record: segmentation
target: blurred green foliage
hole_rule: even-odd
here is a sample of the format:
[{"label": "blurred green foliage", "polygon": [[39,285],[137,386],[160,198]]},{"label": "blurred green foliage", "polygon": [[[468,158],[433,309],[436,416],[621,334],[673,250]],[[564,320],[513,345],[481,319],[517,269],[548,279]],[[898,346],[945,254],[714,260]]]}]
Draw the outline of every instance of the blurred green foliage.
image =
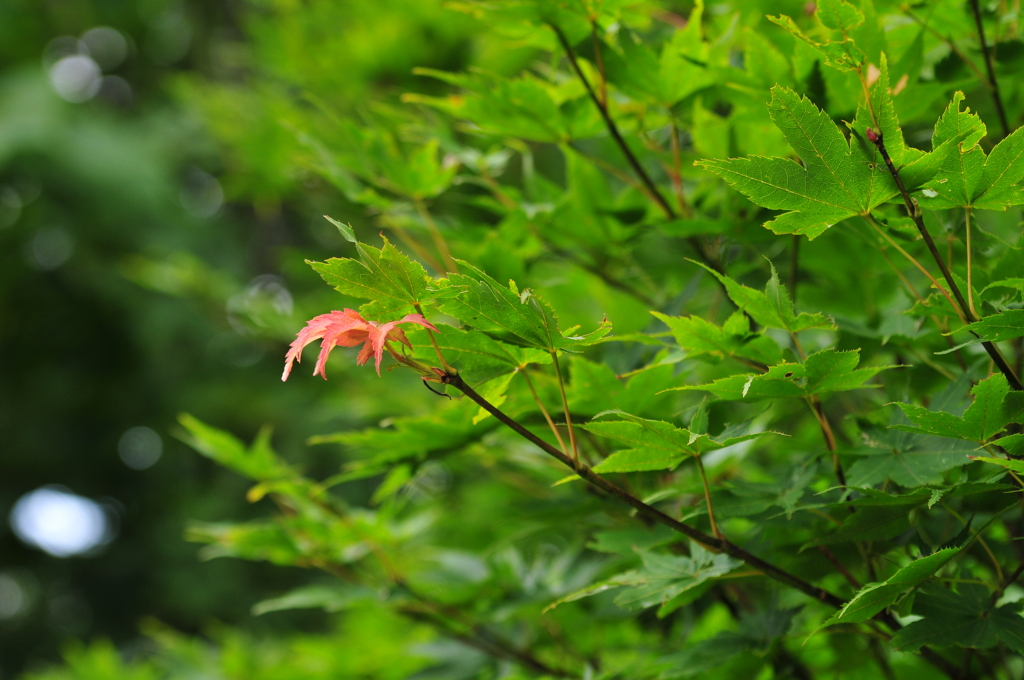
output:
[{"label": "blurred green foliage", "polygon": [[[960,668],[996,677],[1020,675],[1024,645],[1015,541],[1024,531],[1018,497],[1021,355],[1020,200],[1024,53],[1013,3],[694,2],[586,0],[166,3],[152,0],[121,7],[82,2],[79,9],[14,2],[0,9],[0,292],[0,342],[8,360],[0,370],[0,435],[6,446],[0,512],[30,490],[52,483],[107,503],[121,520],[120,536],[99,554],[57,560],[4,535],[4,574],[29,603],[0,623],[4,674],[32,665],[32,678],[321,677],[407,678],[954,677]],[[337,349],[326,384],[303,369],[279,384],[283,348],[306,319],[345,307],[378,324],[423,311],[442,331],[408,330],[409,352],[395,342],[383,380]],[[483,401],[497,405],[554,455],[575,456],[619,485],[638,515],[525,443]],[[163,436],[165,454],[151,469],[131,470],[117,456],[123,432],[143,424]],[[124,60],[107,68],[92,28],[104,24],[127,36]],[[874,138],[880,134],[923,214],[909,215]],[[97,638],[66,647],[64,665],[38,670],[66,638]],[[483,396],[445,400],[423,389],[422,375],[449,392]],[[954,284],[968,292],[970,306],[937,290]],[[678,519],[696,530],[684,539],[664,526]],[[920,231],[938,241],[934,261]]]}]

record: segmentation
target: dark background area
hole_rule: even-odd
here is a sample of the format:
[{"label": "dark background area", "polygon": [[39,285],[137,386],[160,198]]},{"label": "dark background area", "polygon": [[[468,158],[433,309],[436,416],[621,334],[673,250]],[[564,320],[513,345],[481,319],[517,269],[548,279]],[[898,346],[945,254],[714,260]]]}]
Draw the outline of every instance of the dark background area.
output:
[{"label": "dark background area", "polygon": [[[329,450],[304,447],[306,437],[340,423],[373,422],[378,410],[371,391],[356,414],[345,408],[337,382],[295,381],[283,390],[279,379],[285,343],[311,309],[329,294],[300,262],[335,255],[341,239],[318,215],[351,210],[335,189],[296,173],[286,160],[295,141],[270,109],[252,101],[264,87],[293,95],[298,85],[319,93],[337,109],[352,108],[367,91],[399,93],[427,85],[410,74],[415,63],[462,69],[468,56],[467,24],[436,17],[435,3],[348,3],[307,13],[282,26],[275,3],[199,2],[45,2],[14,0],[0,4],[0,355],[0,648],[0,678],[55,659],[67,638],[108,637],[121,647],[137,638],[141,617],[150,615],[183,632],[195,632],[213,620],[254,628],[316,629],[324,615],[307,612],[255,619],[248,614],[252,603],[302,582],[299,571],[231,559],[202,562],[182,534],[188,520],[243,519],[261,511],[245,503],[245,482],[197,455],[173,436],[177,414],[184,410],[248,438],[264,423],[274,422],[278,447],[312,473],[337,471]],[[82,556],[58,557],[19,541],[8,519],[19,497],[49,485],[101,504],[116,537]],[[402,17],[384,27],[399,51],[364,30],[371,10]],[[144,470],[129,467],[132,428],[145,428],[142,441]],[[232,129],[238,143],[227,152],[209,131],[211,118]],[[80,73],[59,61],[75,56]]]}]

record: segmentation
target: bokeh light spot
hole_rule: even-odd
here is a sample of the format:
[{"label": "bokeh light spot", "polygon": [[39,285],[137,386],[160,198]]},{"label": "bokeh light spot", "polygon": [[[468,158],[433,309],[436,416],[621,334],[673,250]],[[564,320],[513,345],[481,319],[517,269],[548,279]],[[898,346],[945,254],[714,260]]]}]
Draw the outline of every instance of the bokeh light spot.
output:
[{"label": "bokeh light spot", "polygon": [[66,557],[87,553],[111,541],[114,533],[112,525],[103,507],[89,499],[72,493],[61,487],[47,486],[23,495],[15,504],[10,515],[10,524],[15,533],[23,542],[57,557]]},{"label": "bokeh light spot", "polygon": [[219,211],[224,201],[224,193],[220,183],[215,177],[198,168],[193,167],[187,172],[181,193],[181,202],[187,212],[194,217],[202,219],[210,218]]},{"label": "bokeh light spot", "polygon": [[138,426],[127,430],[121,437],[118,444],[118,453],[125,465],[135,470],[144,470],[154,465],[161,457],[163,445],[160,435],[151,428],[143,426]]},{"label": "bokeh light spot", "polygon": [[89,55],[104,71],[108,71],[120,65],[126,57],[128,52],[128,42],[120,32],[113,28],[105,26],[100,26],[91,29],[83,34],[81,40],[88,49]]},{"label": "bokeh light spot", "polygon": [[66,230],[58,227],[42,228],[37,232],[27,245],[25,253],[29,263],[33,268],[43,271],[50,271],[56,269],[65,263],[70,257],[74,248],[74,240]]},{"label": "bokeh light spot", "polygon": [[3,572],[0,576],[0,621],[7,621],[18,618],[24,614],[32,605],[32,594],[24,580],[11,573]]},{"label": "bokeh light spot", "polygon": [[65,57],[56,62],[49,70],[49,76],[51,84],[58,95],[70,102],[79,103],[87,101],[93,97],[99,92],[102,82],[102,73],[98,64],[90,57],[83,55],[75,55]]}]

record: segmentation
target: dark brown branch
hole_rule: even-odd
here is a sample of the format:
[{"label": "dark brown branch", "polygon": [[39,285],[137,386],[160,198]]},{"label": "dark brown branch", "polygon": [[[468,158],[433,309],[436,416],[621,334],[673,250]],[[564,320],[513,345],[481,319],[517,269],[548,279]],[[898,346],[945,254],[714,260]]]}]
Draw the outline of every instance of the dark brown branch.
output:
[{"label": "dark brown branch", "polygon": [[862,585],[832,552],[825,545],[818,545],[819,550],[826,558],[844,577],[847,581],[856,591],[861,589]]},{"label": "dark brown branch", "polygon": [[986,40],[983,25],[981,11],[978,0],[970,0],[970,6],[975,22],[988,76],[988,86],[994,102],[1003,132],[1003,137],[1010,136],[1010,128],[1004,107],[994,67],[994,59]]},{"label": "dark brown branch", "polygon": [[576,473],[587,482],[632,507],[645,517],[670,528],[712,551],[725,553],[742,561],[773,579],[797,589],[811,597],[836,608],[842,607],[845,603],[841,598],[753,555],[725,539],[716,538],[671,517],[622,489],[584,465],[576,465],[571,457],[546,442],[504,413],[473,390],[456,372],[447,375],[441,380],[446,384],[451,385],[494,416],[498,420]]},{"label": "dark brown branch", "polygon": [[[617,486],[584,465],[576,465],[572,459],[534,434],[475,392],[458,374],[453,372],[447,374],[441,379],[443,383],[456,388],[502,423],[572,470],[585,481],[632,507],[644,518],[666,526],[711,550],[725,553],[764,573],[768,577],[798,590],[815,599],[838,609],[847,604],[841,598],[749,553],[726,539],[719,539],[708,535],[665,514]],[[951,678],[957,678],[958,668],[927,647],[922,647],[920,652],[924,658]],[[887,611],[875,616],[895,631],[903,627]]]},{"label": "dark brown branch", "polygon": [[[878,149],[903,198],[907,211],[914,222],[947,283],[965,319],[969,322],[979,321],[968,305],[941,255],[924,222],[920,208],[910,195],[888,153],[881,132],[868,128],[866,136]],[[989,340],[981,343],[996,365],[1006,378],[1012,389],[1018,391],[1024,390],[1024,386],[997,347]]]}]

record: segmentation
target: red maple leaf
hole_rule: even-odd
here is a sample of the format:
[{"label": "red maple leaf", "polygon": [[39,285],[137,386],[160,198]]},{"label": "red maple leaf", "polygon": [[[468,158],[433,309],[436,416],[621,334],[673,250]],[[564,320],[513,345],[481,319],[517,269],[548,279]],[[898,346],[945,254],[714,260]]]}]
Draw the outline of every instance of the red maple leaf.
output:
[{"label": "red maple leaf", "polygon": [[428,322],[419,314],[409,314],[401,319],[380,324],[376,322],[365,320],[356,310],[347,309],[313,317],[298,334],[288,350],[282,380],[287,380],[294,362],[301,362],[301,354],[304,347],[318,339],[323,340],[313,375],[320,375],[326,379],[326,363],[332,349],[336,346],[349,347],[364,344],[356,359],[357,365],[364,365],[373,355],[378,376],[385,344],[389,340],[399,341],[412,349],[411,344],[398,324],[413,323],[436,332],[437,328]]}]

